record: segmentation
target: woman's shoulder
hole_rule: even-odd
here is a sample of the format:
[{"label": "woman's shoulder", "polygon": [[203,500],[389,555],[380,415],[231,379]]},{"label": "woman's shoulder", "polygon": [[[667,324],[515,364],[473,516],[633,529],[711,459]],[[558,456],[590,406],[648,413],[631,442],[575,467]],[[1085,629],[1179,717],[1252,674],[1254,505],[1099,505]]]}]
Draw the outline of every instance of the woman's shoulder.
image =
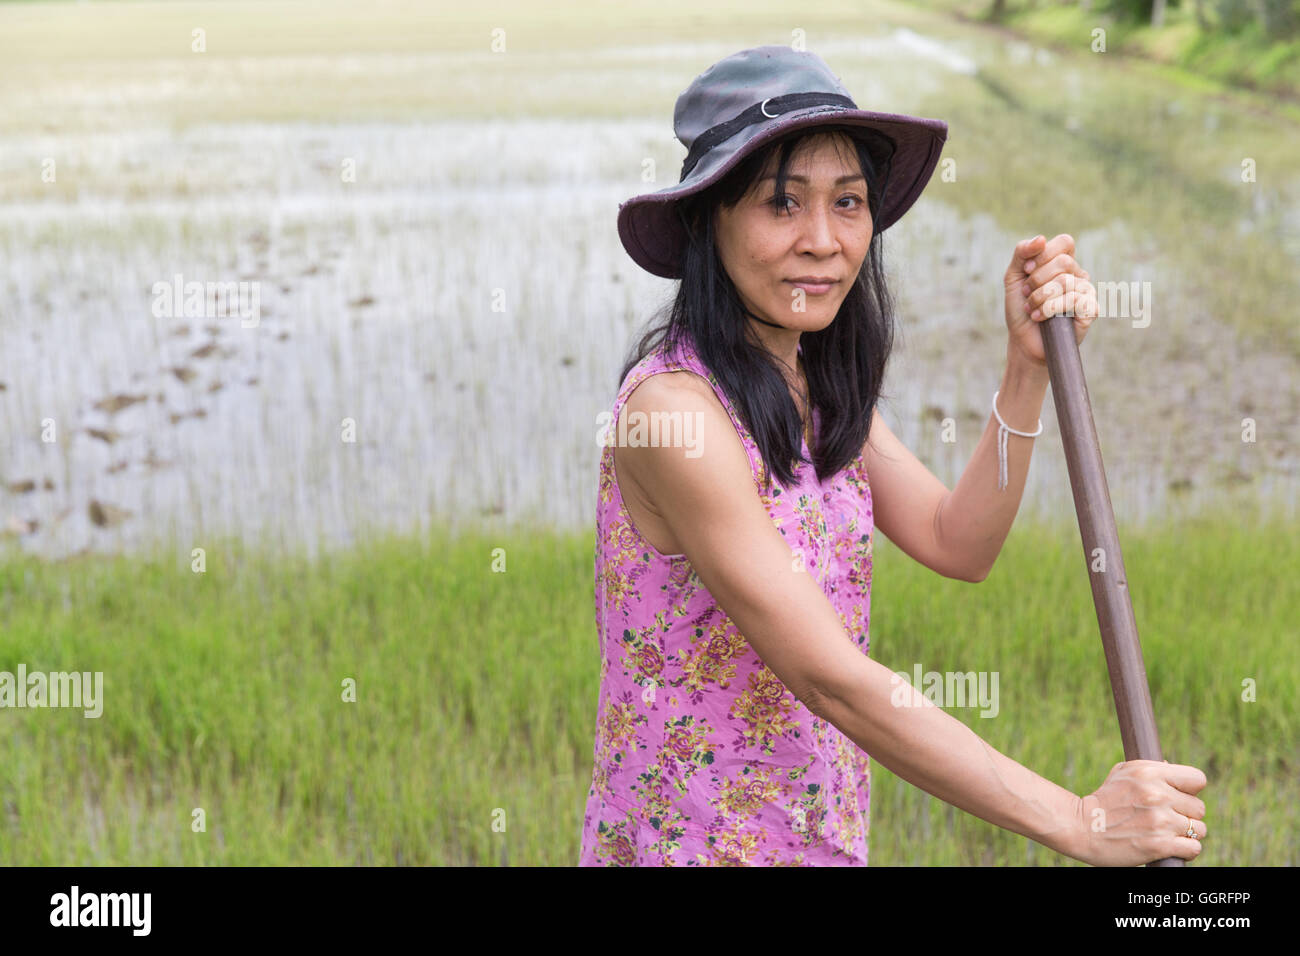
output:
[{"label": "woman's shoulder", "polygon": [[648,379],[653,378],[659,382],[697,390],[708,377],[706,370],[688,344],[680,343],[673,345],[661,342],[630,367],[624,377],[619,390],[620,399],[624,400],[639,386]]},{"label": "woman's shoulder", "polygon": [[[741,453],[740,461],[746,461],[750,478],[756,479],[763,471],[756,447],[721,391],[702,366],[658,362],[635,370],[627,377],[615,412],[619,433],[629,433],[629,444],[656,447],[683,445],[688,449],[686,457],[693,460],[701,456],[703,435],[729,435]],[[728,473],[713,475],[711,470],[731,458],[710,458],[704,471],[709,471],[713,480],[731,483],[736,477]],[[634,453],[624,457],[631,465],[636,459],[650,457]]]},{"label": "woman's shoulder", "polygon": [[726,408],[711,385],[701,373],[691,369],[665,368],[661,367],[635,379],[630,379],[625,387],[623,406],[630,410],[648,415],[656,413],[667,415],[693,413],[705,413],[730,423]]}]

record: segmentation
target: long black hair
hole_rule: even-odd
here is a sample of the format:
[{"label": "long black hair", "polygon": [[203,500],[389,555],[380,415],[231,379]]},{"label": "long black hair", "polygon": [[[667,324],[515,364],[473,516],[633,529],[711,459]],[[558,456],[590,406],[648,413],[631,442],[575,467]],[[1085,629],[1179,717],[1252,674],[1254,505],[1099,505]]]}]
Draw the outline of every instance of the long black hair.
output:
[{"label": "long black hair", "polygon": [[[619,378],[620,386],[632,368],[654,350],[674,348],[688,337],[704,365],[713,373],[757,444],[768,474],[785,487],[793,482],[795,465],[802,462],[802,422],[776,358],[750,333],[744,306],[717,253],[713,215],[720,203],[732,209],[750,190],[776,150],[780,150],[775,193],[784,192],[790,157],[806,138],[838,131],[850,137],[867,184],[868,204],[873,222],[878,221],[881,198],[887,185],[893,143],[875,131],[855,126],[822,125],[775,139],[746,157],[717,184],[678,202],[678,213],[689,235],[675,299],[658,313],[668,319],[645,332],[626,360]],[[880,233],[874,233],[861,268],[832,322],[825,329],[800,334],[810,407],[818,409],[820,426],[809,449],[819,482],[850,465],[863,452],[894,338],[894,306],[883,275]]]}]

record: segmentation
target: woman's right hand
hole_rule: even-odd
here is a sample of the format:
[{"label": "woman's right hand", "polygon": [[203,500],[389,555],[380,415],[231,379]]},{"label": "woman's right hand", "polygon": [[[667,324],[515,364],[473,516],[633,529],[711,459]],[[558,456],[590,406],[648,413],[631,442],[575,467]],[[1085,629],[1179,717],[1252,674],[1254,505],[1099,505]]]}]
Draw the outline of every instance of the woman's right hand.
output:
[{"label": "woman's right hand", "polygon": [[[1206,808],[1204,803],[1194,795],[1207,785],[1205,774],[1195,767],[1150,760],[1135,760],[1116,763],[1101,787],[1081,800],[1083,835],[1078,859],[1097,866],[1138,866],[1155,860],[1173,857],[1189,860],[1198,856],[1208,829],[1204,819]],[[1189,818],[1198,839],[1185,836]]]}]

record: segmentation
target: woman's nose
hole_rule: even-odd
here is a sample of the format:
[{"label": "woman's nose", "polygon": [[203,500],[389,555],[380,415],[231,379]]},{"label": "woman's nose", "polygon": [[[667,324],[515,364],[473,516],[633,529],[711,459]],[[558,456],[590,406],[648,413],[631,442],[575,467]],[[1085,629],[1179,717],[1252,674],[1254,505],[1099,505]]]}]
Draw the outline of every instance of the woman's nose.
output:
[{"label": "woman's nose", "polygon": [[807,214],[801,240],[803,247],[808,251],[818,255],[827,255],[835,252],[837,241],[834,231],[834,225],[829,212],[819,209],[814,209]]}]

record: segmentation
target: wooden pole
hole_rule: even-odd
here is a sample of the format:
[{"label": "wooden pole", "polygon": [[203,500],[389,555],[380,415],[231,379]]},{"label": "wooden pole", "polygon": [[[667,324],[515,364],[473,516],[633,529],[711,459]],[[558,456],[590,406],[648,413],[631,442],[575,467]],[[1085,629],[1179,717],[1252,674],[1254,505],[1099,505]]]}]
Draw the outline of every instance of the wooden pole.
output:
[{"label": "wooden pole", "polygon": [[[1121,732],[1125,760],[1163,760],[1115,520],[1071,314],[1057,314],[1040,323],[1056,409],[1091,588]],[[1184,866],[1183,859],[1172,857],[1150,862],[1149,866]]]}]

